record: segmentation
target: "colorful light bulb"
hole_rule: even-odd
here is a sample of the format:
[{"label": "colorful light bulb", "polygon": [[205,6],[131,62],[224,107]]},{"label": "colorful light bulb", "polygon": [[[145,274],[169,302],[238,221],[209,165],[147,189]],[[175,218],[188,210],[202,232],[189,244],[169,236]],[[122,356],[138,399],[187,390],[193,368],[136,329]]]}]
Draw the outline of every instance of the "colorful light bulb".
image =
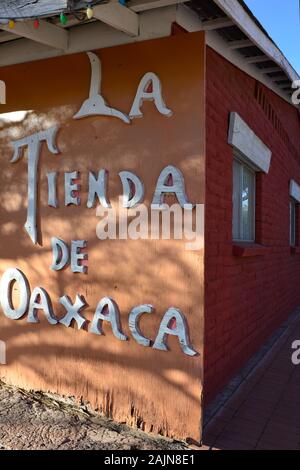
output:
[{"label": "colorful light bulb", "polygon": [[39,21],[40,20],[36,19],[34,21],[34,28],[37,29],[39,28]]},{"label": "colorful light bulb", "polygon": [[86,11],[86,15],[89,20],[93,18],[94,13],[92,7],[88,6],[88,7]]},{"label": "colorful light bulb", "polygon": [[15,21],[13,20],[9,20],[8,24],[9,28],[9,29],[13,29],[15,25]]},{"label": "colorful light bulb", "polygon": [[63,13],[61,13],[60,16],[60,21],[62,25],[66,25],[66,24],[68,20],[67,21],[67,16]]}]

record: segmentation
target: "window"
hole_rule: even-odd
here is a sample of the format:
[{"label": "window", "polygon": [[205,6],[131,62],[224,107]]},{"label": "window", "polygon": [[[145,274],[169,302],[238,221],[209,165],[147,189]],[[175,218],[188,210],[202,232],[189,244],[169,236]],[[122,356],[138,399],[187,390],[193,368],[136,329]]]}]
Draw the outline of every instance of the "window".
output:
[{"label": "window", "polygon": [[294,200],[296,199],[291,198],[290,203],[290,244],[291,246],[295,246],[296,244],[296,222],[297,216],[296,218],[297,206],[297,202]]},{"label": "window", "polygon": [[256,175],[254,170],[237,158],[235,158],[233,165],[233,239],[238,241],[255,242],[255,183]]}]

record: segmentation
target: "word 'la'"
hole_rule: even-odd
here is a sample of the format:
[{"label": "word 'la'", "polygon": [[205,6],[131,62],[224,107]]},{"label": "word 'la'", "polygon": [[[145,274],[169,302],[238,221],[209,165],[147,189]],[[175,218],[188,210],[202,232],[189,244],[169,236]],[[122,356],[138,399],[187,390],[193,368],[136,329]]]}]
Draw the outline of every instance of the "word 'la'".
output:
[{"label": "word 'la'", "polygon": [[[172,111],[165,105],[162,95],[161,84],[157,75],[152,72],[147,72],[140,81],[129,115],[109,106],[101,94],[101,64],[100,60],[96,54],[88,52],[92,72],[91,77],[89,96],[83,103],[78,111],[72,118],[79,119],[91,116],[106,116],[118,118],[129,125],[132,119],[142,117],[141,107],[144,101],[153,101],[156,108],[159,113],[167,117],[172,115]],[[27,137],[13,142],[14,154],[11,163],[16,163],[21,159],[24,149],[28,148],[28,204],[27,219],[25,224],[25,228],[33,242],[37,244],[37,227],[36,223],[37,203],[38,170],[40,154],[43,143],[46,143],[48,150],[53,154],[58,154],[59,150],[56,144],[56,136],[60,126],[55,126],[47,130],[38,132]],[[105,186],[107,176],[105,170],[96,177],[91,173],[89,177],[89,183],[97,194],[104,207],[110,207],[104,194],[105,187],[99,189],[99,185]],[[78,177],[77,172],[65,173],[66,199],[66,205],[71,204],[78,204],[79,200],[72,197],[72,191],[79,190],[78,186],[72,181]],[[55,188],[57,173],[48,173],[49,197],[49,205],[57,207]],[[126,179],[126,172],[120,175],[127,192],[129,192],[129,183]],[[88,207],[92,207],[93,203],[89,195]],[[142,187],[138,182],[138,188],[141,193]]]}]

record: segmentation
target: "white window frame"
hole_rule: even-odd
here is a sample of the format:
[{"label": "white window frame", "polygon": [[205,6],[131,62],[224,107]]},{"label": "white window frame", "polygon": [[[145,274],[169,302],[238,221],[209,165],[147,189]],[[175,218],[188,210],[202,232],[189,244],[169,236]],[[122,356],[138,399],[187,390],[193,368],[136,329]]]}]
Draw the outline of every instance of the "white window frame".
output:
[{"label": "white window frame", "polygon": [[240,184],[239,191],[239,211],[238,215],[239,223],[239,231],[240,237],[236,239],[234,232],[234,219],[235,215],[234,210],[234,194],[235,190],[234,185],[234,172],[233,175],[233,202],[232,225],[232,237],[234,242],[255,243],[256,233],[256,172],[255,168],[239,154],[235,151],[233,161],[233,167],[235,162],[241,165],[242,169],[245,168],[253,174],[253,197],[252,204],[253,208],[252,211],[251,222],[253,237],[250,239],[243,237],[243,222],[241,210],[242,206],[242,185],[243,177],[241,172],[241,177],[239,183]]}]

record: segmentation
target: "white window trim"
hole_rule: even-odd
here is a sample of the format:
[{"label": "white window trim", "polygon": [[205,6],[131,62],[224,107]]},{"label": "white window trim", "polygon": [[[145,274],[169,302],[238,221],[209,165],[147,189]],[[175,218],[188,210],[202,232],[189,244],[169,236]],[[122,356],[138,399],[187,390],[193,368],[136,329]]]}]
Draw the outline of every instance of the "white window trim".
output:
[{"label": "white window trim", "polygon": [[254,132],[239,115],[237,112],[230,112],[230,121],[228,137],[228,143],[233,146],[235,150],[242,154],[247,161],[254,166],[256,171],[261,171],[268,174],[270,168],[272,153],[270,149],[259,139]]},{"label": "white window trim", "polygon": [[300,187],[295,180],[291,180],[290,183],[290,195],[296,202],[300,203]]}]

